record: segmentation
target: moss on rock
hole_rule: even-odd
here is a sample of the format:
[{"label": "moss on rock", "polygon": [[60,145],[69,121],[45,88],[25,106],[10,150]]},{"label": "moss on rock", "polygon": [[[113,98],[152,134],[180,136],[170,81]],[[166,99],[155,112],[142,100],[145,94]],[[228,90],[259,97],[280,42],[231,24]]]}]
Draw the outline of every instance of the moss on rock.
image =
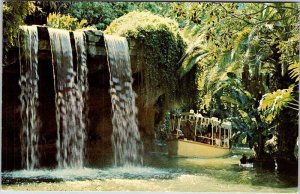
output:
[{"label": "moss on rock", "polygon": [[105,31],[105,33],[114,35],[123,36],[131,40],[135,40],[141,46],[139,54],[141,54],[143,59],[141,61],[145,64],[141,64],[145,70],[144,78],[146,86],[147,95],[155,94],[159,91],[165,93],[168,100],[174,99],[176,90],[178,86],[178,81],[179,75],[176,74],[181,65],[179,62],[184,52],[186,44],[180,34],[180,30],[177,22],[174,20],[156,15],[149,12],[141,12],[133,11],[115,20],[109,25]]}]

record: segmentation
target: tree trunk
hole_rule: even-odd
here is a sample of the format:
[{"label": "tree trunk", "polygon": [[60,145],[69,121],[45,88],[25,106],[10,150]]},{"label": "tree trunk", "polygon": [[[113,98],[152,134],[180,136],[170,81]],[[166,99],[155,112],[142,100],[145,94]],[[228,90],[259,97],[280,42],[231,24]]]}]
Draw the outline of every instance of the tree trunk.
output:
[{"label": "tree trunk", "polygon": [[278,160],[285,161],[296,162],[296,158],[294,152],[295,147],[298,135],[298,120],[297,111],[296,111],[289,109],[284,109],[280,115],[278,129],[277,127],[278,133],[278,151],[277,156]]},{"label": "tree trunk", "polygon": [[265,138],[262,134],[263,129],[259,129],[258,132],[258,146],[256,152],[256,158],[259,160],[264,160],[268,157],[267,156],[264,149],[265,143]]}]

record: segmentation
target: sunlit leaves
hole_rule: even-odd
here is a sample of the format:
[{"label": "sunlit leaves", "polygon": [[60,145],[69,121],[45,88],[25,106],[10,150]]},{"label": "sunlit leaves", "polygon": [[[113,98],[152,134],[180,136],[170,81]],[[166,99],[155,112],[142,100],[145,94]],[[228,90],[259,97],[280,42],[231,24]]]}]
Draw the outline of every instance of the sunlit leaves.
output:
[{"label": "sunlit leaves", "polygon": [[236,34],[234,38],[233,49],[233,50],[237,50],[240,46],[243,46],[240,44],[244,43],[244,45],[247,41],[248,43],[249,37],[248,39],[249,35],[250,31],[251,33],[251,28],[249,27],[247,27],[245,28]]},{"label": "sunlit leaves", "polygon": [[[256,101],[260,100],[261,96],[271,88],[277,87],[277,83],[269,81],[266,87],[265,80],[270,74],[274,75],[278,69],[277,67],[285,64],[292,60],[298,59],[298,45],[299,38],[294,26],[297,22],[297,18],[295,15],[298,11],[293,4],[275,4],[271,3],[261,4],[239,4],[244,6],[234,7],[232,3],[224,4],[203,4],[198,5],[198,8],[205,8],[202,13],[206,16],[200,21],[190,20],[198,23],[198,26],[193,23],[184,30],[186,35],[188,30],[195,41],[195,36],[206,36],[205,46],[201,46],[202,49],[194,50],[186,58],[185,63],[190,66],[194,63],[199,65],[201,71],[198,75],[198,84],[199,91],[206,100],[208,96],[213,98],[218,98],[217,93],[226,85],[233,92],[232,96],[239,95],[234,92],[236,87],[232,82],[227,80],[228,77],[232,78],[235,76],[242,81],[242,76],[249,76],[246,80],[254,80],[257,84],[247,82],[243,83],[245,88],[254,94]],[[200,60],[196,60],[192,56],[196,53],[200,53],[207,49],[208,54]],[[298,68],[295,66],[290,66],[290,70],[292,78],[296,78]],[[277,58],[278,52],[275,47],[279,48],[281,62]],[[192,9],[190,13],[185,15],[186,17],[194,11]],[[220,100],[225,100],[224,95]],[[217,12],[221,10],[223,13]],[[214,24],[218,21],[217,25]],[[208,95],[206,93],[213,94]]]},{"label": "sunlit leaves", "polygon": [[290,74],[291,78],[296,80],[296,82],[299,82],[299,71],[300,65],[299,67],[299,62],[295,61],[293,61],[295,62],[291,64],[288,69],[290,72]]},{"label": "sunlit leaves", "polygon": [[33,13],[35,9],[34,3],[33,2],[29,2],[23,1],[25,2],[15,1],[8,1],[3,3],[3,41],[6,47],[3,49],[8,49],[8,47],[15,46],[16,44],[16,40],[20,25],[24,25],[24,19],[25,19],[27,15],[29,15]]},{"label": "sunlit leaves", "polygon": [[82,29],[85,24],[87,23],[87,20],[82,20],[79,22],[78,23],[77,18],[74,18],[68,15],[63,15],[54,13],[50,13],[48,17],[47,18],[47,26],[55,28],[65,29],[67,30],[71,30]]},{"label": "sunlit leaves", "polygon": [[265,94],[262,98],[260,102],[259,110],[263,111],[262,112],[262,116],[265,121],[270,123],[271,122],[279,115],[283,108],[287,108],[286,107],[298,110],[298,104],[293,103],[293,98],[294,100],[293,93],[292,95],[294,86],[291,86],[287,89],[280,90],[273,91],[275,92]]}]

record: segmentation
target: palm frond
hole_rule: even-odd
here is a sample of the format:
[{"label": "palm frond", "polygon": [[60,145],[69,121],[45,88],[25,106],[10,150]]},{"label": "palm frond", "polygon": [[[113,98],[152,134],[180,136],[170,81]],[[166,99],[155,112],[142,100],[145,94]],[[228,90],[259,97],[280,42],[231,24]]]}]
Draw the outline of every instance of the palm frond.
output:
[{"label": "palm frond", "polygon": [[295,62],[291,64],[288,68],[288,69],[290,72],[290,76],[291,78],[296,80],[296,82],[299,82],[300,78],[299,80],[299,67],[300,69],[299,64],[299,62],[295,61],[293,61]]},{"label": "palm frond", "polygon": [[293,85],[286,89],[281,89],[274,91],[275,92],[265,94],[260,101],[259,109],[260,111],[264,111],[264,120],[269,123],[273,121],[280,113],[284,108],[289,108],[297,110],[299,110],[299,105],[293,103],[294,96],[292,95],[294,86]]},{"label": "palm frond", "polygon": [[239,32],[238,33],[236,36],[235,38],[234,36],[233,50],[235,51],[239,48],[240,48],[241,45],[246,43],[247,41],[248,39],[249,41],[249,37],[248,37],[251,31],[251,28],[249,27],[247,27],[245,28]]},{"label": "palm frond", "polygon": [[209,54],[207,51],[201,51],[203,52],[195,53],[194,54],[194,55],[186,57],[182,64],[182,65],[179,70],[179,72],[180,78],[181,78],[191,70],[200,60]]}]

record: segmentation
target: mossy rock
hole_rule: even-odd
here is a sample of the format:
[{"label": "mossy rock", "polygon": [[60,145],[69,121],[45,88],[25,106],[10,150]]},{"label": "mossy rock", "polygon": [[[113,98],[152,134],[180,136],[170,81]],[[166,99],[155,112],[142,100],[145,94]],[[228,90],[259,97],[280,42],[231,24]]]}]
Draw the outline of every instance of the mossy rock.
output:
[{"label": "mossy rock", "polygon": [[105,31],[105,33],[119,36],[123,36],[138,43],[141,47],[140,51],[140,55],[142,55],[142,64],[145,70],[144,77],[147,92],[151,92],[146,95],[150,95],[158,91],[162,91],[165,93],[169,100],[174,99],[177,87],[178,87],[178,77],[177,72],[181,65],[179,62],[184,53],[186,45],[181,35],[178,23],[174,20],[156,15],[149,12],[141,12],[133,11],[115,20],[109,25]]}]

